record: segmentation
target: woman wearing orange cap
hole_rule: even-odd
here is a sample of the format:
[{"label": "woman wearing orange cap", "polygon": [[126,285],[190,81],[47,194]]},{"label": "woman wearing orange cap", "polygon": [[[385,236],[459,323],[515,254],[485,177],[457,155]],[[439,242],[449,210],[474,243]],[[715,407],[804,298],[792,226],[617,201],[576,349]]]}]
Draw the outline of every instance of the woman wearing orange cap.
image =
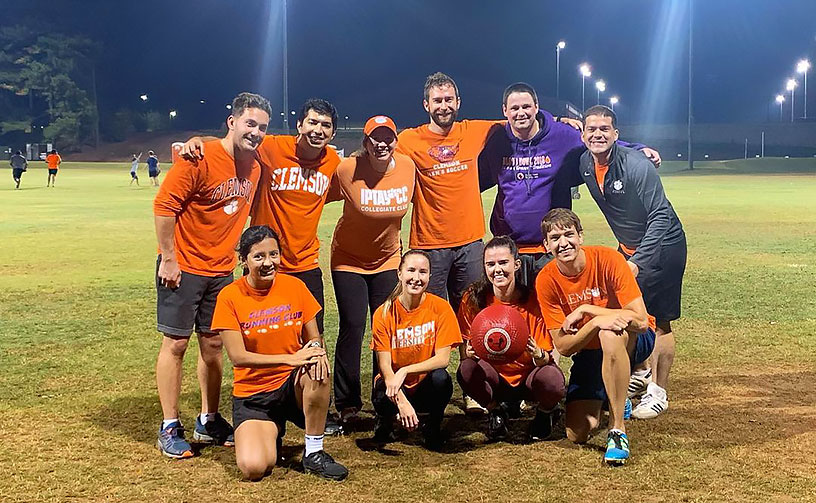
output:
[{"label": "woman wearing orange cap", "polygon": [[361,350],[368,314],[373,314],[395,288],[402,244],[400,237],[401,222],[408,209],[414,190],[415,165],[409,157],[395,152],[397,144],[397,130],[392,118],[381,115],[370,118],[365,124],[362,148],[340,163],[328,197],[329,201],[344,200],[343,212],[335,228],[331,250],[331,271],[339,314],[339,331],[335,352],[334,386],[336,407],[344,423],[355,416],[362,406],[360,370]]}]

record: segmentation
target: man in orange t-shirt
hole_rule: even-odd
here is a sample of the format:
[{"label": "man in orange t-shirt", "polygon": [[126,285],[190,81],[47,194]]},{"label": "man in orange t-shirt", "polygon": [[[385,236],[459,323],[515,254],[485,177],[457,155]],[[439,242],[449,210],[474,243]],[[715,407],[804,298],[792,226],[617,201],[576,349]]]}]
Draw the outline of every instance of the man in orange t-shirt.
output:
[{"label": "man in orange t-shirt", "polygon": [[645,361],[652,352],[655,338],[654,321],[647,313],[640,290],[624,258],[613,249],[602,247],[583,247],[583,230],[578,216],[568,209],[558,208],[548,212],[541,223],[546,249],[556,257],[539,272],[536,281],[536,291],[541,311],[556,348],[563,356],[572,356],[573,362],[566,398],[566,436],[574,442],[583,443],[587,441],[592,430],[598,426],[603,403],[609,400],[609,429],[605,462],[615,465],[623,464],[629,457],[629,443],[624,424],[624,410],[631,365]]},{"label": "man in orange t-shirt", "polygon": [[260,167],[255,157],[255,151],[265,135],[271,109],[267,100],[256,94],[240,93],[232,103],[232,113],[227,120],[228,132],[225,138],[207,143],[207,155],[195,163],[182,159],[175,163],[156,196],[153,207],[160,254],[156,273],[158,330],[164,334],[155,370],[163,417],[157,444],[162,453],[171,458],[185,458],[193,455],[178,417],[178,406],[183,358],[194,328],[199,337],[198,373],[202,398],[201,414],[197,417],[194,439],[202,442],[228,444],[233,442],[232,426],[218,414],[222,372],[221,338],[212,330],[211,323],[217,296],[221,289],[232,282],[232,272],[236,265],[235,246],[245,225],[260,176]]},{"label": "man in orange t-shirt", "polygon": [[62,161],[60,156],[55,149],[51,149],[53,150],[46,156],[46,160],[48,168],[48,172],[47,187],[49,186],[54,187],[57,174],[58,174],[59,168]]}]

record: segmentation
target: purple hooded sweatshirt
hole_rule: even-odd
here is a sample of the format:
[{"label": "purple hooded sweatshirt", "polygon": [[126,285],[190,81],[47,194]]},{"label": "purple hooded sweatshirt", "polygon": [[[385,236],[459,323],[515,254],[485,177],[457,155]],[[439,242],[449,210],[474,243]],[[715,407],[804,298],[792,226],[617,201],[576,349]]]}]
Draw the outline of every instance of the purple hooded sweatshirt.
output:
[{"label": "purple hooded sweatshirt", "polygon": [[[583,181],[579,169],[580,157],[587,150],[581,139],[581,133],[569,125],[555,121],[551,113],[540,110],[536,118],[541,129],[531,140],[520,140],[513,133],[509,123],[493,126],[478,161],[480,180],[480,187],[482,191],[498,184],[498,190],[490,221],[490,228],[493,235],[509,235],[520,247],[541,246],[543,239],[540,227],[542,218],[550,209],[559,207],[571,208],[571,187],[581,185]],[[643,145],[617,142],[625,146],[641,149]]]}]

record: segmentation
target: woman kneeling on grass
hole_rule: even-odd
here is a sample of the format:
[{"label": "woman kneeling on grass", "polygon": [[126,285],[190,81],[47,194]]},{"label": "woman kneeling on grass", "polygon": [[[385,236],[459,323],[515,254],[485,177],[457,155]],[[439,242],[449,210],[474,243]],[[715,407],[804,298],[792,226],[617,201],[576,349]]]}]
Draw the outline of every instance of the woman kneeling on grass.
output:
[{"label": "woman kneeling on grass", "polygon": [[218,296],[212,328],[219,331],[228,355],[234,366],[233,415],[237,466],[248,480],[259,480],[269,473],[276,463],[287,419],[305,430],[305,450],[302,461],[304,471],[329,479],[344,480],[349,471],[323,450],[323,434],[330,397],[329,365],[322,338],[317,329],[315,317],[321,308],[300,280],[276,272],[280,262],[279,237],[268,226],[253,226],[244,231],[239,244],[239,256],[249,273],[222,290]]},{"label": "woman kneeling on grass", "polygon": [[[452,346],[459,346],[461,339],[454,312],[446,300],[426,292],[430,275],[430,259],[424,251],[411,250],[402,255],[397,274],[399,282],[390,296],[375,312],[372,323],[372,349],[376,352],[379,371],[372,392],[372,402],[377,414],[374,438],[378,443],[393,440],[393,425],[395,417],[405,429],[411,431],[420,428],[427,448],[438,449],[445,441],[441,433],[441,425],[445,409],[453,393],[452,379],[447,371]],[[419,413],[426,417],[420,422]]]},{"label": "woman kneeling on grass", "polygon": [[[552,413],[561,399],[565,396],[565,379],[553,356],[553,345],[551,337],[546,329],[535,294],[531,289],[516,281],[516,272],[522,267],[516,244],[508,236],[498,236],[490,240],[484,247],[484,277],[466,289],[458,314],[460,328],[466,343],[465,351],[467,358],[461,361],[456,378],[465,393],[489,410],[487,435],[490,440],[498,440],[506,437],[508,416],[506,403],[521,400],[538,402],[538,409],[528,432],[530,441],[547,439],[551,434],[553,418]],[[530,335],[526,350],[516,360],[506,363],[492,363],[475,356],[470,341],[470,329],[472,321],[481,310],[495,304],[508,305],[518,310],[527,323]]]}]

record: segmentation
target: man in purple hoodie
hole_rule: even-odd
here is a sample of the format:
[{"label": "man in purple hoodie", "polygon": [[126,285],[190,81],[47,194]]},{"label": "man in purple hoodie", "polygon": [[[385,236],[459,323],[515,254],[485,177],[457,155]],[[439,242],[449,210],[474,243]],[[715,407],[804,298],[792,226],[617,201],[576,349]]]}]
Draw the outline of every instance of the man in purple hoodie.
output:
[{"label": "man in purple hoodie", "polygon": [[[525,83],[516,83],[507,87],[503,94],[503,112],[508,121],[505,125],[495,125],[478,160],[481,191],[498,184],[498,190],[490,221],[491,232],[495,235],[509,235],[518,245],[522,260],[521,280],[525,285],[534,286],[537,273],[551,258],[545,251],[540,227],[543,216],[553,207],[571,208],[570,188],[584,183],[579,168],[580,157],[586,150],[580,131],[569,125],[555,120],[550,113],[539,109],[537,96],[533,87]],[[660,158],[657,152],[642,145],[619,142],[624,145],[641,150],[654,164],[659,164]]]}]

